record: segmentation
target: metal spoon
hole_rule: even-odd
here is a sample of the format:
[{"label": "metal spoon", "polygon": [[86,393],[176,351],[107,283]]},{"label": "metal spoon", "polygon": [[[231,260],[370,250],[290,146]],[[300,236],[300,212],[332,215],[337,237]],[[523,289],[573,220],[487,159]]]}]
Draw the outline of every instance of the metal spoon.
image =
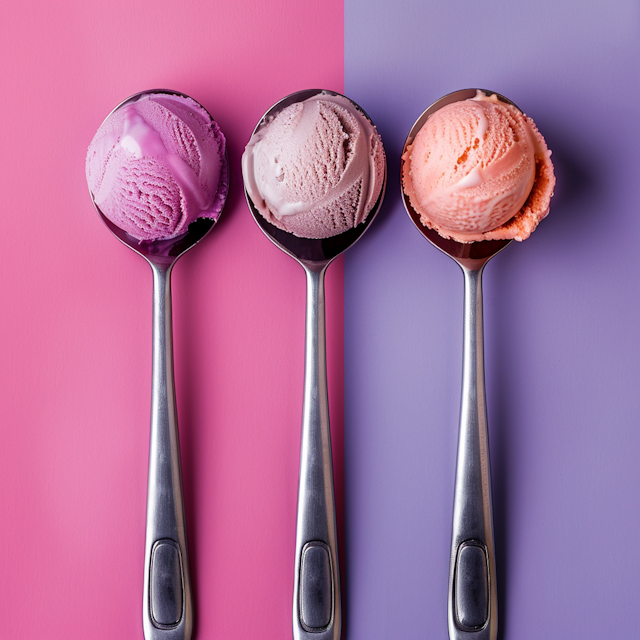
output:
[{"label": "metal spoon", "polygon": [[[216,221],[210,218],[200,218],[191,223],[186,233],[173,239],[141,242],[112,223],[101,211],[94,201],[95,208],[110,231],[122,242],[148,261],[153,273],[153,354],[150,443],[143,598],[143,627],[146,640],[189,640],[192,634],[193,622],[193,607],[189,568],[177,416],[173,367],[171,294],[170,278],[173,266],[179,257],[196,244],[212,229]],[[145,95],[161,93],[189,98],[185,94],[167,90],[152,90],[135,94],[116,107],[112,113]]]},{"label": "metal spoon", "polygon": [[[486,406],[484,372],[482,300],[482,272],[487,262],[509,244],[511,240],[483,241],[466,244],[444,238],[435,231],[423,225],[402,186],[402,195],[407,212],[418,229],[431,243],[458,263],[463,270],[465,286],[462,396],[454,504],[448,599],[448,626],[450,640],[494,640],[497,636],[497,595]],[[472,98],[476,95],[477,89],[467,89],[448,94],[429,107],[417,120],[406,139],[402,155],[430,116],[448,104]],[[498,93],[499,100],[517,106]],[[496,93],[482,90],[487,96]]]},{"label": "metal spoon", "polygon": [[[302,238],[279,229],[265,220],[258,211],[245,188],[248,205],[257,224],[273,243],[297,261],[305,269],[307,284],[305,347],[305,374],[296,539],[293,613],[293,640],[339,640],[341,632],[341,605],[328,399],[326,363],[324,287],[324,277],[327,267],[334,259],[357,241],[370,225],[380,208],[386,185],[386,164],[384,181],[380,195],[373,208],[363,223],[339,235],[323,239]],[[297,92],[276,103],[263,117],[256,127],[254,133],[263,126],[266,121],[291,104],[303,101],[323,92],[317,89]],[[352,104],[370,120],[358,105]]]}]

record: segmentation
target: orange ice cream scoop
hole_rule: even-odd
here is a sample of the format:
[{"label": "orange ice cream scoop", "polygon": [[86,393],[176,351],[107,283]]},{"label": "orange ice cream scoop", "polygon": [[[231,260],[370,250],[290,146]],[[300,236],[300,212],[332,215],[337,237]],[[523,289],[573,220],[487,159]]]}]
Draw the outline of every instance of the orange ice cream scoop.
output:
[{"label": "orange ice cream scoop", "polygon": [[479,91],[474,98],[446,105],[428,118],[403,156],[402,178],[405,192],[424,225],[434,229],[442,236],[462,242],[505,239],[525,240],[547,214],[555,183],[551,154],[532,120],[512,105],[500,101],[496,95],[489,97]]}]

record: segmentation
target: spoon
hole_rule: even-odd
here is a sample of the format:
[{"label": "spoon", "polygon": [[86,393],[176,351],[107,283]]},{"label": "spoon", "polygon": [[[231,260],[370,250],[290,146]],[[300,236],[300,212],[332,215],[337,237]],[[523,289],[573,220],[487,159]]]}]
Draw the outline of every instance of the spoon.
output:
[{"label": "spoon", "polygon": [[[168,240],[141,241],[119,228],[104,215],[91,194],[95,208],[109,230],[123,243],[147,260],[153,272],[153,353],[150,442],[143,598],[143,627],[146,640],[189,640],[192,634],[193,622],[193,607],[188,556],[178,428],[173,369],[171,290],[170,278],[173,267],[178,258],[201,240],[213,227],[217,219],[199,218],[190,224],[185,234]],[[110,114],[148,94],[166,94],[189,98],[185,94],[167,90],[153,90],[137,93],[121,103]]]},{"label": "spoon", "polygon": [[[499,240],[462,243],[442,237],[435,231],[423,225],[418,214],[414,209],[402,185],[402,195],[407,212],[419,231],[438,249],[455,260],[462,268],[465,286],[462,397],[457,460],[448,597],[448,626],[450,640],[494,640],[497,636],[497,595],[486,406],[484,372],[482,296],[482,273],[487,262],[509,244],[512,240]],[[451,93],[431,105],[417,120],[406,139],[402,155],[430,116],[446,105],[475,97],[477,89],[468,89]],[[517,106],[500,94],[496,94],[501,101]],[[482,90],[488,96],[496,93]]]},{"label": "spoon", "polygon": [[[325,272],[330,263],[359,239],[369,226],[378,212],[383,199],[386,183],[386,163],[384,181],[378,199],[364,222],[354,228],[335,236],[323,239],[301,238],[275,227],[260,214],[245,188],[245,193],[250,210],[257,224],[271,241],[300,264],[305,271],[307,285],[305,347],[305,371],[296,539],[293,614],[293,640],[339,640],[341,632],[341,604],[328,399],[326,363],[324,283]],[[263,117],[254,130],[254,134],[277,113],[292,104],[304,101],[320,93],[340,96],[332,91],[307,90],[292,94],[275,104]],[[369,121],[369,117],[354,103],[350,101]]]}]

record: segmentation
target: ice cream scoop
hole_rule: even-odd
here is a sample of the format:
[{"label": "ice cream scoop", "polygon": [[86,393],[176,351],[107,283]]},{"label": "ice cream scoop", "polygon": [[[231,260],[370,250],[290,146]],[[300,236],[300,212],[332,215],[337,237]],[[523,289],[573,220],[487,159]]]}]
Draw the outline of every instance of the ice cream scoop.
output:
[{"label": "ice cream scoop", "polygon": [[[166,90],[155,90],[137,94],[121,103],[106,119],[91,145],[87,162],[87,178],[95,208],[107,226],[117,238],[147,260],[153,272],[153,342],[152,401],[147,506],[143,608],[143,627],[146,640],[190,640],[193,626],[193,608],[188,557],[173,367],[171,295],[170,275],[177,259],[205,236],[219,219],[228,191],[228,168],[222,133],[205,109],[186,95]],[[216,142],[211,148],[215,155],[208,155],[208,142]],[[164,108],[147,107],[152,102]]]},{"label": "ice cream scoop", "polygon": [[488,95],[479,90],[473,97],[448,104],[435,112],[423,123],[405,152],[402,175],[404,190],[423,224],[436,230],[443,236],[462,242],[502,239],[525,240],[548,212],[555,181],[549,149],[532,120],[511,104],[502,100],[495,94]]},{"label": "ice cream scoop", "polygon": [[[309,229],[340,230],[337,234],[325,238],[303,237],[283,229],[277,217],[265,215],[266,189],[257,190],[254,175],[245,154],[244,174],[247,202],[256,222],[274,244],[298,261],[305,270],[307,283],[305,373],[294,580],[293,625],[293,640],[339,640],[341,632],[341,609],[326,368],[324,289],[324,275],[329,264],[362,236],[379,210],[386,185],[386,163],[379,139],[373,144],[361,144],[358,137],[354,140],[345,132],[342,139],[344,155],[338,164],[358,167],[350,184],[358,185],[360,196],[344,200],[343,195],[352,187],[342,188],[341,183],[350,170],[324,173],[328,163],[317,161],[316,149],[307,145],[308,135],[295,136],[287,144],[287,157],[299,159],[300,172],[295,174],[300,183],[297,187],[299,193],[316,192],[322,205],[311,214],[305,207],[285,220],[301,216],[295,230],[309,233]],[[253,142],[264,129],[277,122],[282,113],[295,118],[309,105],[320,102],[339,106],[359,120],[367,119],[360,129],[372,135],[375,130],[368,117],[356,104],[334,92],[311,90],[292,94],[272,107],[259,122],[252,137]],[[325,132],[311,135],[319,147],[333,148],[336,133],[330,126]],[[283,190],[281,200],[290,204],[295,201],[288,190]],[[272,214],[283,206],[273,207],[274,197],[268,210]],[[345,217],[344,209],[347,205],[351,213]],[[333,221],[341,221],[337,228]]]},{"label": "ice cream scoop", "polygon": [[385,160],[382,141],[375,127],[359,108],[343,96],[325,91],[291,104],[260,124],[252,136],[243,155],[243,175],[246,189],[259,213],[274,226],[300,237],[325,238],[337,235],[363,223],[375,205],[383,185]]},{"label": "ice cream scoop", "polygon": [[[448,626],[450,640],[496,640],[498,627],[496,574],[484,374],[482,298],[482,273],[487,262],[514,239],[525,237],[513,233],[514,229],[533,229],[540,218],[534,211],[546,213],[554,181],[546,146],[521,141],[526,134],[524,114],[504,96],[483,90],[469,89],[449,94],[431,105],[417,120],[408,135],[402,153],[402,196],[408,213],[417,228],[433,244],[462,267],[465,285],[464,308],[463,377],[449,577]],[[489,129],[492,116],[485,115],[484,104],[507,105],[506,118],[513,136],[489,143],[495,151],[482,160],[477,150]],[[452,125],[449,120],[452,109],[457,110],[460,103],[465,105],[464,126]],[[440,167],[440,175],[434,175],[422,165],[430,163]],[[512,217],[501,223],[492,208]],[[531,181],[532,161],[535,165],[534,187],[526,187]],[[500,179],[496,166],[509,169]],[[484,182],[491,187],[488,193],[478,190]],[[418,144],[418,135],[430,130],[429,134]],[[512,156],[517,152],[527,157],[519,161]],[[439,142],[431,146],[422,143],[431,139]],[[436,118],[436,126],[431,129],[429,121]],[[456,183],[456,166],[460,167],[460,175]],[[500,225],[493,231],[482,227]],[[534,146],[533,160],[529,151]],[[525,205],[518,204],[525,197]]]},{"label": "ice cream scoop", "polygon": [[217,124],[197,102],[187,96],[164,92],[146,92],[115,109],[98,130],[89,147],[86,162],[87,179],[94,201],[104,215],[121,229],[140,241],[150,241],[174,238],[186,232],[190,224],[200,217],[217,219],[224,203],[228,187],[225,140]]}]

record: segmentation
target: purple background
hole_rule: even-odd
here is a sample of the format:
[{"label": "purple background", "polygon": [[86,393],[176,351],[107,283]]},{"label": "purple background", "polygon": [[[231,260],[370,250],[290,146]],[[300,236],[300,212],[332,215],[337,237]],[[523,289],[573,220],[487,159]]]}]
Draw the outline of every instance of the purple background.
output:
[{"label": "purple background", "polygon": [[366,238],[347,254],[345,282],[345,574],[348,640],[446,638],[446,598],[461,375],[463,279],[457,264],[431,247],[410,222],[399,197],[399,156],[406,135],[419,114],[439,97],[460,88],[483,87],[505,94],[535,120],[552,150],[558,183],[550,215],[528,241],[508,247],[485,270],[485,352],[498,575],[500,636],[506,640],[639,637],[635,614],[640,598],[638,531],[640,361],[637,244],[630,240],[640,233],[637,186],[640,181],[640,8],[636,1],[440,2],[347,0],[345,10],[345,92],[366,109],[382,133],[389,160],[389,184],[384,208]]}]

